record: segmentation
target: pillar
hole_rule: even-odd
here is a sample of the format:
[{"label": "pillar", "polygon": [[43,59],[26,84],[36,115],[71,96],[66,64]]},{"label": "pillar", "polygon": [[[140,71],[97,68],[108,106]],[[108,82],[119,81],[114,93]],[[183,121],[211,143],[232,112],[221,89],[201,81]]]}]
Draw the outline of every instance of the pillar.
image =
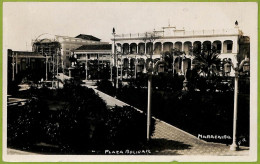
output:
[{"label": "pillar", "polygon": [[145,42],[144,47],[145,50],[144,54],[146,54],[146,44]]},{"label": "pillar", "polygon": [[15,65],[16,63],[15,67],[16,65],[16,75],[18,72],[18,54],[16,52],[16,60]]},{"label": "pillar", "polygon": [[162,42],[161,45],[161,52],[164,52],[164,47]]},{"label": "pillar", "polygon": [[222,50],[221,48],[221,53],[224,53],[224,41],[222,41],[222,48],[221,46]]},{"label": "pillar", "polygon": [[139,52],[139,48],[138,43],[136,49],[137,47],[137,55]]},{"label": "pillar", "polygon": [[238,44],[236,39],[235,41],[233,41],[232,49],[232,53],[238,53]]},{"label": "pillar", "polygon": [[14,70],[15,65],[14,58],[14,54],[12,54],[12,81],[16,80],[15,79],[15,68]]}]

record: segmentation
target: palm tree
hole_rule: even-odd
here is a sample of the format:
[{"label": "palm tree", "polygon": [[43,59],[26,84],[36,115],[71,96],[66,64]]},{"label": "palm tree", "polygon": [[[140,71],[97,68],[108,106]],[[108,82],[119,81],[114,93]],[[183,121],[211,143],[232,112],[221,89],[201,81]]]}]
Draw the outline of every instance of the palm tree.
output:
[{"label": "palm tree", "polygon": [[193,50],[193,54],[195,57],[194,59],[197,64],[197,67],[205,74],[207,78],[210,78],[212,76],[219,75],[220,65],[221,65],[221,61],[219,57],[220,54],[218,53],[215,47],[211,48],[213,49],[207,50],[208,49],[203,50],[200,52]]}]

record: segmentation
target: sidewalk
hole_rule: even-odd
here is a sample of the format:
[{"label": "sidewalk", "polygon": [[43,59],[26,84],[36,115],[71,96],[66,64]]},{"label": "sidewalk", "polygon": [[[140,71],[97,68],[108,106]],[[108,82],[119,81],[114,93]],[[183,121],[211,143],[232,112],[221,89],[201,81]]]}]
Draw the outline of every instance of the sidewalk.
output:
[{"label": "sidewalk", "polygon": [[[196,137],[161,120],[154,118],[156,121],[155,130],[154,134],[152,138],[153,140],[152,144],[154,147],[152,148],[156,155],[201,155],[224,156],[242,156],[249,155],[249,147],[241,147],[239,151],[232,151],[229,149],[230,147],[224,144],[207,142],[199,139]],[[107,105],[111,107],[116,105],[119,106],[129,105],[125,103],[91,87],[96,91],[99,95],[107,104]]]}]

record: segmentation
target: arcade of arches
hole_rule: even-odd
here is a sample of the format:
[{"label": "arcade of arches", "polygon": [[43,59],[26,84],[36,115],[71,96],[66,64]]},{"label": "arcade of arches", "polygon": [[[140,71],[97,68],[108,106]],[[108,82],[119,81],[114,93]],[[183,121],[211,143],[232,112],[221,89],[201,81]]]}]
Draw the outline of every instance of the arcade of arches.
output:
[{"label": "arcade of arches", "polygon": [[[192,53],[191,49],[199,51],[204,50],[208,50],[212,48],[216,49],[218,53],[225,54],[237,54],[237,45],[233,44],[233,40],[226,40],[222,41],[218,40],[212,42],[207,40],[203,42],[199,41],[190,42],[192,41],[178,42],[151,42],[143,43],[145,42],[123,43],[116,43],[117,51],[120,55],[119,59],[120,67],[126,72],[146,72],[148,64],[151,60],[154,63],[160,59],[162,53],[171,51],[174,48],[179,50],[185,53],[185,57],[175,57],[173,63],[172,61],[171,69],[174,73],[183,74],[187,68],[191,68],[194,63],[193,62],[194,57]],[[136,71],[135,69],[136,66]],[[128,73],[123,73],[126,74]]]}]

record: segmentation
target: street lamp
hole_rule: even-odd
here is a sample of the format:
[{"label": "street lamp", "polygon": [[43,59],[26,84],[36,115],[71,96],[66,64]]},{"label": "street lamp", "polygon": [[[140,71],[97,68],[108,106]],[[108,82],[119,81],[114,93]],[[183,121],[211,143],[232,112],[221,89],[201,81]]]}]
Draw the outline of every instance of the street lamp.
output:
[{"label": "street lamp", "polygon": [[135,55],[135,80],[137,76],[137,66],[138,60]]},{"label": "street lamp", "polygon": [[123,69],[122,71],[123,67],[122,64],[123,66],[122,55],[121,53],[120,58],[119,64],[120,66],[120,79],[121,83],[122,81]]},{"label": "street lamp", "polygon": [[152,75],[157,72],[161,72],[160,73],[164,72],[165,62],[162,57],[161,60],[157,61],[154,66],[153,68],[153,62],[151,61],[149,62],[147,71],[148,73],[148,93],[147,110],[147,141],[151,140],[150,139],[150,133],[151,117],[151,112],[152,96]]},{"label": "street lamp", "polygon": [[111,53],[110,60],[110,80],[112,83],[113,79],[113,67],[112,63],[113,57]]},{"label": "street lamp", "polygon": [[112,30],[112,34],[114,37],[114,45],[113,46],[114,50],[113,54],[114,52],[114,64],[116,67],[117,74],[116,77],[117,78],[116,81],[116,88],[118,88],[118,65],[117,67],[118,61],[117,62],[118,59],[116,53],[116,49],[115,38],[116,33],[115,30],[114,26]]},{"label": "street lamp", "polygon": [[240,64],[235,67],[231,60],[230,60],[224,65],[224,69],[225,73],[230,73],[231,71],[231,66],[234,69],[235,73],[234,91],[234,108],[233,125],[233,139],[231,147],[230,145],[230,150],[238,150],[239,148],[239,146],[237,144],[236,131],[237,133],[237,113],[238,95],[238,86],[239,70],[240,72],[243,68],[243,72],[244,71],[248,72],[249,70],[249,58],[246,56],[244,60],[242,60]]},{"label": "street lamp", "polygon": [[147,110],[147,141],[151,140],[150,139],[150,132],[151,116],[151,103],[152,93],[151,95],[152,91],[152,79],[153,69],[153,65],[152,61],[150,61],[148,67],[148,72],[147,70],[148,74],[148,95]]},{"label": "street lamp", "polygon": [[85,71],[86,75],[86,82],[88,79],[88,54],[86,52],[86,59],[85,70],[86,72]]},{"label": "street lamp", "polygon": [[15,68],[15,64],[16,64],[14,60],[14,52],[12,52],[12,81],[16,80],[15,79],[15,70],[14,72]]}]

